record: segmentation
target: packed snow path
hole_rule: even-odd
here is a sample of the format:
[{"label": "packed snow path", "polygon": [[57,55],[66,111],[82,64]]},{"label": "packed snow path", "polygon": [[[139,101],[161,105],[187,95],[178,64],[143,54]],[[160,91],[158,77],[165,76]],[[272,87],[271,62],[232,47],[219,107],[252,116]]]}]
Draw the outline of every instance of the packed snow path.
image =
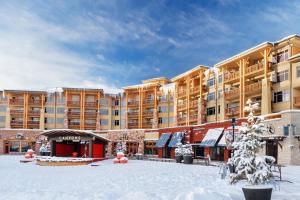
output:
[{"label": "packed snow path", "polygon": [[[57,200],[93,200],[109,199],[107,200],[122,199],[138,200],[157,199],[169,200],[178,199],[202,199],[209,200],[228,199],[239,200],[244,198],[241,189],[241,184],[232,186],[228,184],[228,180],[221,180],[218,167],[214,167],[155,162],[149,161],[134,161],[130,160],[128,164],[124,165],[118,164],[112,164],[112,160],[99,162],[100,165],[95,167],[89,165],[85,166],[59,167],[50,167],[38,166],[33,163],[20,163],[21,156],[0,156],[0,199],[11,200]],[[283,178],[291,181],[294,183],[280,183],[280,191],[273,191],[273,199],[284,199],[293,200],[300,199],[300,167],[288,167],[283,169]]]}]

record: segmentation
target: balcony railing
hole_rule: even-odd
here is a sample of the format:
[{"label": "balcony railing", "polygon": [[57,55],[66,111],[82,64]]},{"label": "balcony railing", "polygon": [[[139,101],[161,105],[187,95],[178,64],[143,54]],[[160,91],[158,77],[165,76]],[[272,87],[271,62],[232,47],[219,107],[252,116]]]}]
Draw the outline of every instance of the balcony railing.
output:
[{"label": "balcony railing", "polygon": [[128,123],[128,127],[131,128],[138,128],[139,124],[138,126],[138,123]]},{"label": "balcony railing", "polygon": [[196,115],[192,115],[190,116],[189,117],[189,121],[197,121],[198,120],[198,116]]},{"label": "balcony railing", "polygon": [[193,108],[199,107],[198,106],[198,100],[195,100],[190,102],[190,107]]},{"label": "balcony railing", "polygon": [[68,114],[68,116],[80,116],[80,112],[78,111],[69,111]]},{"label": "balcony railing", "polygon": [[22,110],[10,110],[10,114],[15,115],[23,115],[24,113],[24,111]]},{"label": "balcony railing", "polygon": [[190,94],[193,94],[201,92],[200,91],[200,86],[197,86],[193,88],[190,88]]},{"label": "balcony railing", "polygon": [[139,101],[129,101],[128,104],[128,106],[138,106],[139,105]]},{"label": "balcony railing", "polygon": [[186,109],[186,104],[184,103],[182,104],[178,104],[177,107],[178,110],[182,110]]},{"label": "balcony railing", "polygon": [[40,123],[40,121],[35,121],[31,120],[27,122],[29,126],[30,125],[39,125]]},{"label": "balcony railing", "polygon": [[143,114],[143,116],[152,116],[153,115],[153,111],[144,111]]},{"label": "balcony railing", "polygon": [[75,126],[79,126],[80,124],[80,122],[69,122],[68,125]]},{"label": "balcony railing", "polygon": [[85,102],[85,106],[90,107],[97,107],[98,106],[98,102]]},{"label": "balcony railing", "polygon": [[89,122],[90,123],[85,122],[84,124],[85,128],[89,128],[94,129],[96,128],[96,122],[93,123]]},{"label": "balcony railing", "polygon": [[229,72],[225,73],[224,78],[224,82],[230,82],[238,79],[239,77],[240,79],[240,75],[239,71],[234,71],[236,72]]},{"label": "balcony railing", "polygon": [[37,99],[30,99],[28,102],[29,105],[41,105],[42,101],[43,100]]},{"label": "balcony railing", "polygon": [[92,118],[97,117],[97,112],[85,112],[84,116],[87,117],[94,117]]},{"label": "balcony railing", "polygon": [[186,96],[186,91],[185,90],[181,90],[179,91],[178,92],[178,98],[180,98]]},{"label": "balcony railing", "polygon": [[154,99],[146,99],[142,102],[145,104],[153,104],[154,103]]},{"label": "balcony railing", "polygon": [[11,121],[11,125],[18,126],[23,126],[23,121]]},{"label": "balcony railing", "polygon": [[80,101],[68,101],[67,104],[69,106],[79,107],[80,105]]},{"label": "balcony railing", "polygon": [[256,92],[261,92],[262,87],[262,83],[260,82],[256,82],[258,83],[255,83],[245,86],[245,92],[247,96],[247,94],[249,95]]},{"label": "balcony railing", "polygon": [[225,99],[228,100],[236,98],[238,98],[240,94],[240,90],[238,87],[237,89],[229,90],[231,91],[226,91],[224,94]]},{"label": "balcony railing", "polygon": [[9,102],[11,105],[23,105],[24,103],[24,99],[10,99]]},{"label": "balcony railing", "polygon": [[186,122],[186,117],[178,117],[177,120],[178,123],[181,123]]},{"label": "balcony railing", "polygon": [[226,115],[229,116],[234,116],[239,114],[240,113],[239,108],[240,107],[234,107],[230,108],[226,108],[225,111]]},{"label": "balcony railing", "polygon": [[28,115],[33,116],[39,116],[40,115],[40,111],[38,110],[29,110],[28,113]]},{"label": "balcony railing", "polygon": [[139,114],[139,112],[128,112],[128,116],[131,117],[140,115]]},{"label": "balcony railing", "polygon": [[152,124],[152,122],[144,122],[143,125],[143,127],[152,127],[153,122]]},{"label": "balcony railing", "polygon": [[259,72],[263,70],[263,63],[259,63],[252,65],[246,68],[245,71],[245,75],[251,74],[257,72]]},{"label": "balcony railing", "polygon": [[294,97],[294,106],[299,107],[300,107],[300,96],[296,97]]}]

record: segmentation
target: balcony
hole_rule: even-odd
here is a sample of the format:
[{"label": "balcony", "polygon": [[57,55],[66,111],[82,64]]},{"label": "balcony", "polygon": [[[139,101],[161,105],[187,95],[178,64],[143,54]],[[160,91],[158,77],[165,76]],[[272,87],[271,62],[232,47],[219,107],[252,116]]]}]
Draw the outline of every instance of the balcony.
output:
[{"label": "balcony", "polygon": [[144,122],[143,124],[143,128],[152,128],[152,124],[154,123],[151,122]]},{"label": "balcony", "polygon": [[10,105],[18,105],[23,106],[24,104],[24,99],[10,99],[9,102]]},{"label": "balcony", "polygon": [[179,104],[177,105],[177,109],[178,111],[187,109],[186,104],[184,103]]},{"label": "balcony", "polygon": [[145,99],[143,102],[143,104],[147,105],[151,104],[152,106],[154,103],[154,99]]},{"label": "balcony", "polygon": [[96,122],[92,123],[88,122],[90,123],[85,122],[84,127],[85,129],[94,130],[96,129]]},{"label": "balcony", "polygon": [[190,108],[197,108],[198,106],[198,100],[194,100],[189,103]]},{"label": "balcony", "polygon": [[41,106],[42,102],[42,100],[38,99],[30,99],[28,102],[29,105],[40,106]]},{"label": "balcony", "polygon": [[296,97],[294,97],[294,106],[296,107],[300,107],[300,96]]},{"label": "balcony", "polygon": [[79,117],[80,115],[80,111],[69,111],[68,113],[68,117]]},{"label": "balcony", "polygon": [[97,112],[85,112],[84,115],[86,118],[96,118],[97,116]]},{"label": "balcony", "polygon": [[139,101],[130,101],[126,104],[129,106],[133,106],[131,107],[135,106],[139,106]]},{"label": "balcony", "polygon": [[23,115],[24,113],[24,111],[22,110],[10,110],[10,114],[13,115]]},{"label": "balcony", "polygon": [[38,110],[29,110],[28,113],[29,116],[40,116],[40,111]]},{"label": "balcony", "polygon": [[197,87],[190,88],[190,94],[197,94],[198,93],[199,95],[200,91],[200,86],[195,86]]},{"label": "balcony", "polygon": [[128,112],[128,117],[137,117],[139,114],[139,112]]},{"label": "balcony", "polygon": [[245,74],[246,76],[252,74],[256,74],[263,71],[264,69],[264,67],[262,63],[258,63],[256,64],[255,64],[245,68]]},{"label": "balcony", "polygon": [[28,120],[30,121],[27,121],[28,126],[39,126],[40,125],[40,121],[32,120]]},{"label": "balcony", "polygon": [[186,117],[179,117],[178,116],[177,121],[178,124],[185,123],[186,123]]},{"label": "balcony", "polygon": [[181,98],[186,96],[186,91],[184,90],[179,90],[178,93],[178,98]]},{"label": "balcony", "polygon": [[230,100],[238,98],[240,95],[240,89],[238,88],[228,91],[227,90],[224,94],[224,96],[226,100]]},{"label": "balcony", "polygon": [[143,116],[153,116],[154,112],[152,111],[144,111],[143,114]]},{"label": "balcony", "polygon": [[232,82],[238,82],[240,77],[240,75],[239,71],[234,71],[236,72],[228,72],[224,74],[224,81],[225,83]]},{"label": "balcony", "polygon": [[73,107],[80,107],[80,101],[68,101],[67,104],[68,106]]},{"label": "balcony", "polygon": [[12,128],[22,128],[23,126],[23,121],[19,121],[13,120],[14,121],[10,121],[12,122],[10,123]]},{"label": "balcony", "polygon": [[245,86],[245,94],[248,96],[253,95],[255,93],[261,93],[262,89],[262,84],[261,82],[258,82]]},{"label": "balcony", "polygon": [[137,122],[129,122],[128,124],[128,128],[132,128],[130,129],[134,128],[138,128],[139,126]]},{"label": "balcony", "polygon": [[198,120],[198,115],[191,115],[190,117],[189,115],[189,120],[190,122],[194,122]]},{"label": "balcony", "polygon": [[85,102],[85,106],[88,107],[98,107],[98,102]]},{"label": "balcony", "polygon": [[235,107],[227,108],[225,110],[225,113],[228,117],[233,116],[239,115],[240,111],[239,110],[239,106]]}]

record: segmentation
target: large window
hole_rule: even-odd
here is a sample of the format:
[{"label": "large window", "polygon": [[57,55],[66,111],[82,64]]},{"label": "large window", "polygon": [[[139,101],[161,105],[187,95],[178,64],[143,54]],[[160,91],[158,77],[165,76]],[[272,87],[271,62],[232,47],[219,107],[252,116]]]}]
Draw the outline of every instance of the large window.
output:
[{"label": "large window", "polygon": [[101,119],[100,121],[100,125],[107,126],[108,124],[108,120],[106,119]]},{"label": "large window", "polygon": [[57,110],[58,115],[59,114],[63,114],[65,112],[65,108],[63,107],[58,107]]},{"label": "large window", "polygon": [[214,85],[215,83],[215,79],[213,78],[211,78],[207,80],[207,86],[210,87]]},{"label": "large window", "polygon": [[287,61],[289,56],[288,55],[288,50],[284,50],[286,51],[283,51],[279,53],[277,53],[274,57],[273,55],[272,62],[276,64],[277,63],[278,63],[282,62]]},{"label": "large window", "polygon": [[211,92],[213,93],[208,93],[207,97],[207,101],[210,101],[215,100],[215,92]]},{"label": "large window", "polygon": [[297,78],[299,78],[300,76],[300,66],[297,66],[296,70],[297,70],[296,74],[297,72]]},{"label": "large window", "polygon": [[277,82],[282,82],[286,80],[288,80],[288,70],[283,70],[285,71],[278,72],[277,75]]},{"label": "large window", "polygon": [[108,109],[100,109],[100,115],[108,115]]},{"label": "large window", "polygon": [[289,100],[289,91],[280,91],[278,92],[274,92],[273,95],[273,103],[288,102]]},{"label": "large window", "polygon": [[211,108],[207,108],[207,116],[215,115],[215,107],[209,107]]},{"label": "large window", "polygon": [[221,83],[222,83],[223,79],[223,75],[219,75],[218,78],[218,82]]},{"label": "large window", "polygon": [[29,149],[35,148],[33,146],[33,143],[31,142],[19,140],[15,140],[17,141],[9,141],[9,151],[13,153],[22,153],[27,152],[28,148]]},{"label": "large window", "polygon": [[167,107],[165,106],[159,106],[158,108],[158,112],[161,113],[166,113],[167,111]]}]

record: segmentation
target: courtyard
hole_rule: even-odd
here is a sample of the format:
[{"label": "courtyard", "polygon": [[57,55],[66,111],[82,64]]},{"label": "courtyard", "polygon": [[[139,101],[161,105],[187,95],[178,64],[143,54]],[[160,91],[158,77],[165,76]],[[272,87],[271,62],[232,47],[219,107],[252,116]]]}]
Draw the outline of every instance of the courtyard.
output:
[{"label": "courtyard", "polygon": [[[112,164],[112,160],[107,160],[98,162],[99,166],[93,166],[51,167],[39,166],[32,163],[20,163],[21,156],[0,156],[0,199],[13,200],[39,200],[37,199],[49,200],[57,199],[64,200],[71,199],[75,200],[106,199],[128,199],[132,200],[137,199],[160,199],[164,200],[173,199],[186,199],[190,200],[194,199],[231,200],[238,200],[244,198],[241,189],[242,183],[235,185],[229,185],[227,180],[220,179],[219,168],[213,166],[191,165],[146,161],[130,160],[128,164]],[[300,199],[300,179],[298,175],[300,174],[300,167],[294,166],[283,167],[283,179],[293,182],[280,182],[276,184],[272,199],[284,199],[293,200]]]}]

